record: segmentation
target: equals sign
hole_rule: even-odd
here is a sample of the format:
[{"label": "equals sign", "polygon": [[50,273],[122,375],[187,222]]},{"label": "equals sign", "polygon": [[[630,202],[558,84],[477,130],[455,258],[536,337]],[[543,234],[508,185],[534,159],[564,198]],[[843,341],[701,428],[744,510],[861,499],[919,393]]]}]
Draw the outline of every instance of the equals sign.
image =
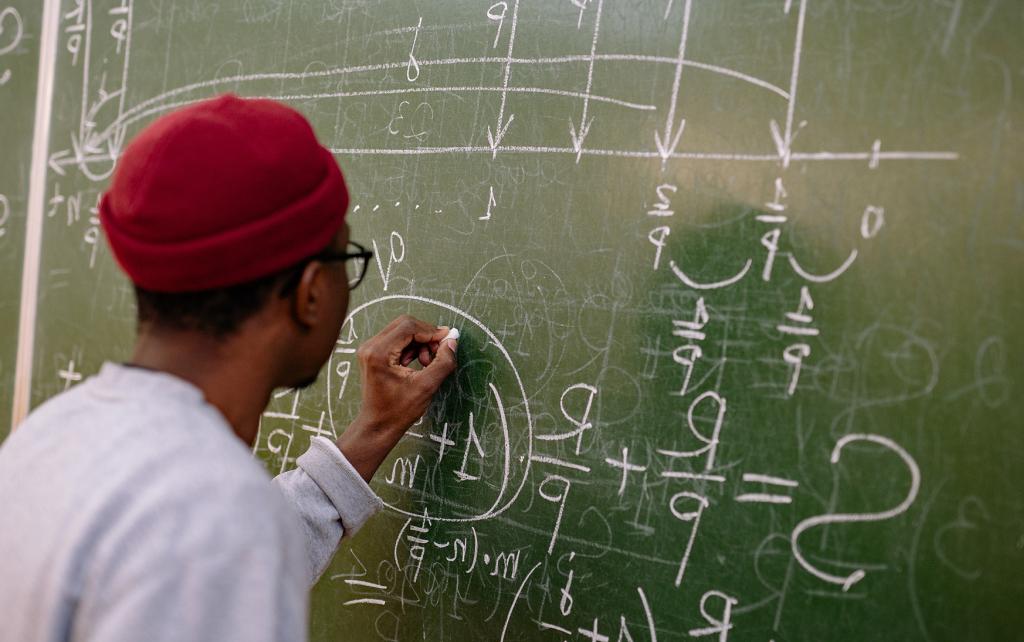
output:
[{"label": "equals sign", "polygon": [[[355,579],[344,579],[345,583],[353,587],[359,587],[379,590],[384,592],[388,588],[381,584]],[[347,606],[361,604],[385,605],[385,600],[377,598],[357,598],[345,601],[342,606]]]},{"label": "equals sign", "polygon": [[705,319],[703,324],[698,321],[676,320],[672,320],[673,328],[672,335],[678,337],[689,339],[695,341],[702,341],[706,338],[706,334],[699,330],[704,327]]},{"label": "equals sign", "polygon": [[[739,502],[761,503],[780,504],[788,504],[792,503],[792,497],[788,494],[778,494],[762,492],[755,493],[744,493],[735,497],[735,500]],[[759,484],[782,488],[796,488],[800,485],[795,481],[766,475],[747,473],[743,473],[742,478],[743,482]]]}]

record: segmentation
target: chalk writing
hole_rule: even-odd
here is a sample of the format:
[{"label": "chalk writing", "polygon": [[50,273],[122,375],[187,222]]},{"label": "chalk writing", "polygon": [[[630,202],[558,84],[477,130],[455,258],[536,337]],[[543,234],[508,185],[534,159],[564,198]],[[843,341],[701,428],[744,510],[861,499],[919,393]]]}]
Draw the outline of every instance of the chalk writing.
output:
[{"label": "chalk writing", "polygon": [[[819,602],[876,598],[875,587],[897,583],[894,562],[862,561],[855,541],[836,544],[845,528],[876,528],[890,539],[910,520],[923,482],[905,426],[884,423],[881,409],[940,390],[949,406],[995,409],[1012,397],[1011,344],[1005,329],[984,327],[970,343],[966,381],[940,388],[938,368],[954,361],[918,327],[899,327],[898,309],[868,307],[878,323],[851,340],[847,288],[878,280],[876,258],[915,225],[901,200],[882,188],[834,201],[808,189],[829,172],[881,181],[896,163],[956,164],[956,149],[901,147],[898,128],[840,139],[813,105],[833,89],[810,56],[828,37],[815,30],[828,12],[810,0],[746,4],[659,0],[628,6],[608,0],[487,1],[458,10],[428,3],[389,15],[324,6],[315,28],[330,34],[333,49],[286,46],[273,67],[259,68],[250,56],[203,58],[199,66],[175,67],[174,38],[188,21],[202,23],[203,10],[166,2],[167,14],[125,0],[65,0],[53,28],[68,126],[53,128],[41,200],[47,227],[69,234],[75,265],[52,255],[48,296],[77,268],[101,283],[112,265],[101,238],[97,204],[128,136],[161,114],[224,91],[285,101],[309,114],[325,144],[352,177],[351,236],[373,249],[374,270],[352,297],[348,316],[316,387],[275,391],[262,417],[254,450],[274,473],[289,471],[311,437],[336,439],[359,409],[361,381],[357,350],[394,317],[406,313],[461,330],[459,368],[381,466],[371,484],[386,506],[373,534],[344,544],[324,581],[333,592],[323,601],[366,624],[365,635],[383,640],[526,639],[616,642],[667,639],[769,639],[745,617],[763,608],[777,640],[795,590]],[[999,516],[996,504],[971,495],[950,503],[919,544],[950,577],[975,583],[989,571],[961,546]],[[772,64],[719,48],[703,22],[739,14]],[[299,18],[271,6],[241,10],[247,29],[285,46]],[[0,7],[0,87],[13,80],[7,58],[31,37],[17,9]],[[78,352],[41,362],[42,377],[55,391],[78,384],[90,369]],[[144,81],[142,69],[154,31],[166,36],[167,72],[159,86]],[[0,193],[0,236],[4,239],[19,199]],[[895,390],[873,390],[878,368],[900,384]],[[863,482],[884,468],[891,493]],[[850,94],[850,104],[863,111],[870,97]],[[802,637],[789,614],[786,639]],[[837,75],[850,78],[851,50]],[[837,404],[833,418],[814,412]],[[747,569],[758,582],[736,581]]]}]

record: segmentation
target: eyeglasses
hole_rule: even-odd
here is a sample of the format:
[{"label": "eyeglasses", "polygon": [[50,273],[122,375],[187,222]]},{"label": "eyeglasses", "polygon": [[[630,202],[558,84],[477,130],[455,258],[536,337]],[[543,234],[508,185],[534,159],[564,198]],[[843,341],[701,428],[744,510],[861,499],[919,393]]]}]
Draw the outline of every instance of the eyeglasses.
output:
[{"label": "eyeglasses", "polygon": [[342,261],[346,263],[346,273],[348,277],[348,286],[350,291],[355,289],[364,279],[370,261],[374,253],[354,241],[349,241],[345,251],[339,252],[330,250],[326,250],[311,257],[309,259],[324,262]]},{"label": "eyeglasses", "polygon": [[[325,250],[308,258],[292,268],[290,273],[281,284],[278,294],[282,297],[289,297],[300,281],[303,271],[310,261],[330,262],[339,261],[346,262],[346,272],[348,279],[348,287],[350,291],[361,283],[365,275],[373,253],[358,243],[349,241],[345,251],[341,252],[330,250]],[[349,260],[354,260],[350,268],[348,264]]]}]

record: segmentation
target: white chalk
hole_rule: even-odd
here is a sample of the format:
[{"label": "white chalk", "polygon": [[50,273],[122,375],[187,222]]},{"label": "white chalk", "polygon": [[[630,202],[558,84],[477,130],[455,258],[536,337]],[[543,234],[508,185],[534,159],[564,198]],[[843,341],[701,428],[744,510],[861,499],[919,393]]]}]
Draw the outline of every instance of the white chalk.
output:
[{"label": "white chalk", "polygon": [[451,328],[446,336],[441,340],[443,341],[451,339],[457,341],[460,336],[460,331],[456,328]]}]

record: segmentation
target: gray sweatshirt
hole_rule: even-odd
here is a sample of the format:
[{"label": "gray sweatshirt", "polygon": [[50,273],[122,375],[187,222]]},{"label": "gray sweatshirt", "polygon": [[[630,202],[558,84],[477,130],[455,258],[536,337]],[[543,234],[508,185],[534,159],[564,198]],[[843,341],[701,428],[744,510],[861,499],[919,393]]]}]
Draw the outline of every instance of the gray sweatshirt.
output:
[{"label": "gray sweatshirt", "polygon": [[297,468],[273,480],[197,388],[175,376],[107,363],[98,375],[42,405],[0,447],[0,640],[24,642],[90,641],[286,641],[307,639],[308,590],[328,565],[343,535],[350,536],[381,507],[381,502],[331,441],[319,436],[297,461]]}]

